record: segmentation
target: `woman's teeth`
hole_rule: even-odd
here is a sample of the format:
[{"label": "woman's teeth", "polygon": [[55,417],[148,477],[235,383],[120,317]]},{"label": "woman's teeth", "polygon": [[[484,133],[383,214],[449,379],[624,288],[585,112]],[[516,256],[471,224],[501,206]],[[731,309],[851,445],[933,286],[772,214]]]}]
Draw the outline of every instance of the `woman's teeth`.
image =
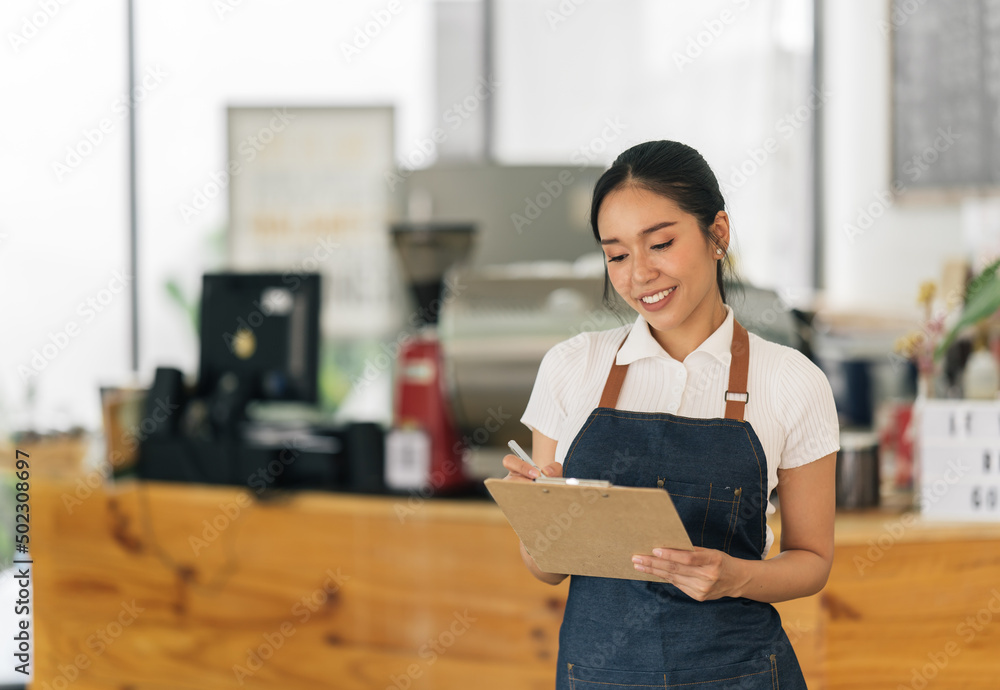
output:
[{"label": "woman's teeth", "polygon": [[653,295],[641,298],[644,303],[651,304],[658,302],[672,292],[676,287],[676,286],[660,292]]}]

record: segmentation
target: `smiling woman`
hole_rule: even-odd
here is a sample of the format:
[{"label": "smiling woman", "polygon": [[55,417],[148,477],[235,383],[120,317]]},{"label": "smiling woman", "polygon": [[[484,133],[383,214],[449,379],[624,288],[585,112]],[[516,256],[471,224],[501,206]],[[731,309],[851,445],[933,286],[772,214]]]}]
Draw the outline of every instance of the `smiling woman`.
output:
[{"label": "smiling woman", "polygon": [[[797,351],[747,333],[724,300],[731,226],[717,179],[698,151],[677,142],[652,140],[623,152],[595,185],[591,214],[594,235],[605,253],[608,285],[639,314],[634,324],[607,331],[585,332],[555,346],[545,355],[522,422],[533,429],[533,457],[545,475],[608,480],[617,485],[663,488],[671,494],[695,551],[658,548],[632,557],[634,568],[661,581],[645,581],[572,575],[560,636],[557,688],[592,682],[609,688],[697,685],[704,688],[806,688],[798,662],[772,603],[812,595],[825,585],[833,559],[834,459],[840,441],[831,387],[818,367]],[[783,504],[781,554],[765,559],[774,538],[765,522],[775,489]],[[522,559],[537,579],[557,585],[567,574],[542,572],[523,543]],[[512,481],[522,480],[533,471],[513,455],[504,457]]]},{"label": "smiling woman", "polygon": [[[675,308],[656,320],[654,336],[678,360],[687,354],[671,352],[664,341],[666,329],[673,328],[690,318],[696,321],[713,317],[720,324],[725,315],[725,279],[732,270],[727,251],[730,240],[729,219],[715,174],[697,151],[677,142],[652,142],[628,149],[599,180],[593,195],[591,222],[595,238],[604,249],[608,264],[605,299],[609,298],[608,281],[633,309],[645,316],[661,311],[671,302]],[[712,289],[712,275],[718,291]]]},{"label": "smiling woman", "polygon": [[696,217],[683,211],[676,201],[638,186],[630,185],[615,189],[604,198],[600,208],[602,235],[600,242],[607,256],[607,275],[614,288],[632,308],[644,316],[653,328],[654,337],[674,359],[681,360],[705,338],[685,343],[677,342],[677,334],[697,325],[721,324],[726,315],[721,295],[712,276],[721,274],[721,258],[729,238],[728,219],[724,211],[719,211],[711,227],[703,232]]}]

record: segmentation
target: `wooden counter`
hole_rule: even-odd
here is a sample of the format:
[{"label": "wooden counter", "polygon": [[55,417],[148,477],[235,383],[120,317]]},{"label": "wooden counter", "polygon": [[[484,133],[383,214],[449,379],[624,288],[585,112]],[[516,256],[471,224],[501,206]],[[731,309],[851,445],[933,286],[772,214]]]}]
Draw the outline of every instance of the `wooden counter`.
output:
[{"label": "wooden counter", "polygon": [[[102,489],[78,499],[76,482],[36,481],[32,488],[32,533],[37,638],[35,687],[87,689],[340,688],[345,690],[553,688],[558,636],[568,581],[554,588],[536,581],[520,562],[517,538],[493,503],[303,493],[262,503],[237,488],[145,483]],[[817,596],[778,605],[812,688],[997,688],[1000,661],[1000,525],[928,526],[911,515],[869,513],[838,517],[836,561],[828,586]]]}]

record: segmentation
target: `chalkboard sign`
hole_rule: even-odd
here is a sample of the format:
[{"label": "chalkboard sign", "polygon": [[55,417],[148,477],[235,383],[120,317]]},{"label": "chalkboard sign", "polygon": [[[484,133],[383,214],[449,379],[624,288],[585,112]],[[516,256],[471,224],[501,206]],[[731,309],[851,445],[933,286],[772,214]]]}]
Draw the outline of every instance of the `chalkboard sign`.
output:
[{"label": "chalkboard sign", "polygon": [[969,190],[1000,187],[1000,0],[891,0],[890,21],[881,29],[892,34],[893,88],[893,178],[898,190]]}]

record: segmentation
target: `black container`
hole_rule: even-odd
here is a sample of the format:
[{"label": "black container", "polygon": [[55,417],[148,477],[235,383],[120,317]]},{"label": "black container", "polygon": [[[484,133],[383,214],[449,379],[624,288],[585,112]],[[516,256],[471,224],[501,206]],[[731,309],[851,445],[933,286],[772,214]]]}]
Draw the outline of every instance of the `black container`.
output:
[{"label": "black container", "polygon": [[837,455],[836,478],[836,504],[838,508],[847,509],[876,508],[880,502],[880,480],[878,442],[878,435],[871,431],[855,431],[847,430],[840,433],[841,448]]}]

